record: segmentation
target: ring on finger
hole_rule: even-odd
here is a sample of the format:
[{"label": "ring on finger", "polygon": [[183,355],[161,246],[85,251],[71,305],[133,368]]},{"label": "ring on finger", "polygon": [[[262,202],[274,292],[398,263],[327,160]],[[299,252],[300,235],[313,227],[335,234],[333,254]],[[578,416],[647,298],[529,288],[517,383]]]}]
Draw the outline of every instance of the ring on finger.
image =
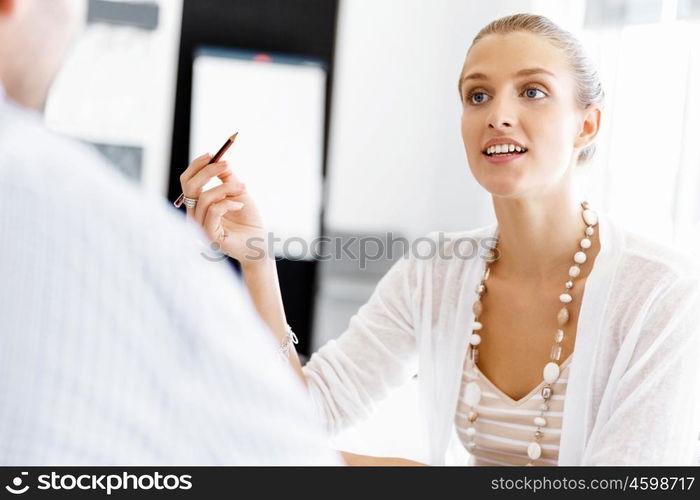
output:
[{"label": "ring on finger", "polygon": [[186,196],[184,196],[183,201],[183,203],[186,207],[193,208],[196,206],[198,200],[195,198],[190,198]]}]

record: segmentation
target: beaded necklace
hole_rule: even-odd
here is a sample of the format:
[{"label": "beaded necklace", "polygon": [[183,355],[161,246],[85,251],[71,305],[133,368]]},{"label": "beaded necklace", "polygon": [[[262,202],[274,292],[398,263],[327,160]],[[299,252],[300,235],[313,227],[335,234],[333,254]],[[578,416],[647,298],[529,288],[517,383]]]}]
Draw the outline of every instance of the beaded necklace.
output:
[{"label": "beaded necklace", "polygon": [[[544,365],[543,372],[544,385],[539,395],[543,400],[539,408],[539,415],[533,418],[533,422],[535,427],[533,439],[527,446],[527,455],[531,460],[525,465],[532,466],[532,460],[538,459],[543,451],[539,441],[544,437],[543,428],[547,426],[546,413],[549,409],[549,401],[553,393],[551,385],[556,382],[560,374],[559,362],[562,350],[561,343],[564,338],[564,328],[569,321],[570,315],[567,305],[571,304],[573,299],[570,292],[574,285],[574,281],[580,274],[581,270],[579,265],[585,263],[587,259],[586,251],[593,245],[590,238],[595,232],[594,226],[598,224],[598,215],[589,206],[585,200],[581,203],[582,211],[582,218],[585,224],[584,236],[579,242],[580,250],[575,253],[573,257],[574,264],[569,268],[568,274],[569,278],[564,285],[565,291],[559,295],[559,302],[563,304],[557,315],[558,328],[555,334],[549,362]],[[477,446],[474,440],[476,433],[475,424],[479,416],[476,408],[481,398],[481,389],[476,381],[477,375],[475,368],[478,360],[478,346],[482,341],[481,331],[484,325],[478,320],[483,310],[481,299],[487,288],[485,283],[488,279],[490,272],[490,264],[498,260],[495,251],[498,241],[491,251],[487,254],[484,275],[476,290],[477,299],[473,305],[474,321],[472,327],[468,357],[470,368],[467,372],[469,381],[465,390],[465,401],[469,407],[467,418],[470,425],[465,432],[470,439],[466,446],[467,450],[471,452]]]}]

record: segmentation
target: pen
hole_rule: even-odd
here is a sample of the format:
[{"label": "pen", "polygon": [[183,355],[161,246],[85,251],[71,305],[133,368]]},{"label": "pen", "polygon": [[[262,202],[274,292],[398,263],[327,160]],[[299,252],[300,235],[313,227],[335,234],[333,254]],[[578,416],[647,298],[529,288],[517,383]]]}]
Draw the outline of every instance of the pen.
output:
[{"label": "pen", "polygon": [[[230,136],[227,140],[221,147],[213,157],[207,164],[207,165],[218,162],[221,158],[235,141],[238,134],[237,132]],[[185,197],[184,193],[181,193],[180,195],[173,203],[176,208],[180,207],[184,201]]]}]

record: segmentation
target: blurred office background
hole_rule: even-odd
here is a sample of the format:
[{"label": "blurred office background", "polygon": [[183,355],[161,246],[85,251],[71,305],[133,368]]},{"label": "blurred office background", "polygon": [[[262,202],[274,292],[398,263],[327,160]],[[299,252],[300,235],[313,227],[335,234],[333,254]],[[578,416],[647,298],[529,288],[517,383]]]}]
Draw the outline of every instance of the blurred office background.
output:
[{"label": "blurred office background", "polygon": [[[226,157],[263,204],[263,213],[275,232],[307,243],[320,236],[400,235],[412,239],[432,231],[474,228],[493,222],[490,198],[470,175],[460,135],[460,103],[455,85],[468,47],[477,31],[496,17],[521,12],[544,14],[580,37],[599,66],[608,99],[596,157],[589,170],[586,198],[631,229],[700,255],[700,150],[692,141],[700,135],[700,0],[497,0],[490,2],[455,0],[157,0],[138,2],[91,0],[88,27],[53,89],[47,108],[47,120],[53,128],[95,145],[128,176],[147,190],[172,200],[179,194],[179,175],[190,160],[206,150],[213,152],[236,129],[241,135]],[[364,266],[348,258],[320,262],[280,246],[280,278],[290,323],[301,338],[300,351],[308,355],[328,340],[338,336],[392,262],[388,257]],[[415,393],[411,382],[378,406],[373,418],[338,437],[338,444],[360,452],[420,457]]]}]

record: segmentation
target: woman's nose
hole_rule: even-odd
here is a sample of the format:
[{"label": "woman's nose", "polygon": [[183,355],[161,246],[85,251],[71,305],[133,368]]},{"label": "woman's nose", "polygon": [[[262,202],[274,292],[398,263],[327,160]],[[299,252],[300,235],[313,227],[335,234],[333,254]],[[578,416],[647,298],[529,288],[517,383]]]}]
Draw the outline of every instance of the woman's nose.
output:
[{"label": "woman's nose", "polygon": [[495,120],[489,121],[489,128],[497,129],[504,128],[508,128],[512,127],[511,121],[506,119],[501,119],[503,120]]},{"label": "woman's nose", "polygon": [[503,100],[496,100],[491,107],[491,112],[488,117],[488,124],[489,128],[499,129],[502,128],[509,128],[515,125],[516,121],[515,117],[513,114],[513,106]]}]

